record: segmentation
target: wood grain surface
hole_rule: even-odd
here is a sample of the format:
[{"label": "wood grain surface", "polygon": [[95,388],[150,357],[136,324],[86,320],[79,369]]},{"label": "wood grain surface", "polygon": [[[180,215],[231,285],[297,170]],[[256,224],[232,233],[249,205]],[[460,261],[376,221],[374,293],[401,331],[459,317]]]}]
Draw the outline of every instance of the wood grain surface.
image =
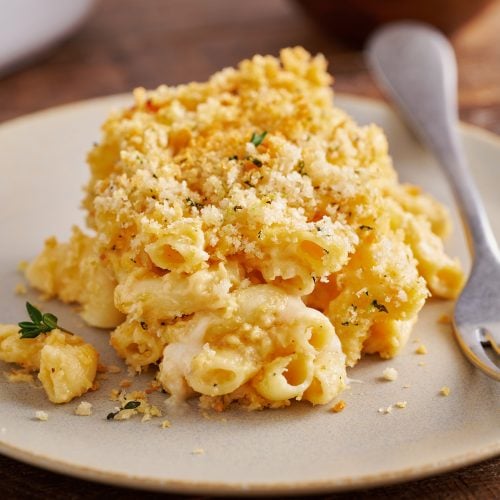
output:
[{"label": "wood grain surface", "polygon": [[[318,27],[302,13],[295,3],[284,0],[101,0],[84,26],[72,37],[37,59],[0,79],[0,121],[49,107],[87,98],[129,91],[136,86],[154,87],[162,83],[175,84],[192,80],[204,80],[215,71],[257,53],[277,53],[283,46],[302,45],[313,52],[321,51],[326,55],[336,79],[336,91],[381,98],[366,68],[361,53],[346,46]],[[496,1],[480,16],[456,33],[452,39],[458,57],[460,114],[463,120],[500,134],[500,2]],[[401,485],[322,497],[334,499],[354,498],[359,499],[413,498],[446,499],[500,499],[500,459],[496,458],[455,472]],[[0,498],[42,498],[65,499],[94,498],[154,498],[158,495],[106,486],[58,475],[0,456]]]}]

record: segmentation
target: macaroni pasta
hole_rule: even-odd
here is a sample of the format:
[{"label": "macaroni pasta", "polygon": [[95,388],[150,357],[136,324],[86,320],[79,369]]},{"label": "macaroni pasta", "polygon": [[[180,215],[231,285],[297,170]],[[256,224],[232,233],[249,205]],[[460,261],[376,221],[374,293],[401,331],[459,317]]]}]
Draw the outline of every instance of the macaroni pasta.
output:
[{"label": "macaroni pasta", "polygon": [[[157,379],[175,400],[200,394],[202,405],[222,410],[234,401],[250,409],[285,406],[295,399],[322,405],[336,396],[346,386],[346,366],[354,366],[365,351],[391,358],[404,346],[428,295],[455,298],[464,281],[459,263],[445,254],[442,238],[450,232],[448,210],[416,187],[398,183],[383,132],[376,125],[359,126],[334,104],[324,57],[312,57],[302,48],[284,49],[279,58],[258,56],[213,75],[207,82],[148,90],[135,89],[133,106],[113,113],[103,125],[101,141],[88,154],[91,175],[84,202],[91,236],[76,228],[68,243],[49,238],[42,253],[30,264],[26,274],[32,285],[48,295],[82,305],[82,317],[91,325],[111,329],[111,345],[137,373],[149,365],[159,365]],[[0,343],[1,359],[39,368],[41,379],[52,401],[60,402],[81,393],[91,382],[95,357],[88,348],[56,331],[37,341],[22,341],[10,335]],[[45,368],[57,365],[66,375],[60,379]]]}]

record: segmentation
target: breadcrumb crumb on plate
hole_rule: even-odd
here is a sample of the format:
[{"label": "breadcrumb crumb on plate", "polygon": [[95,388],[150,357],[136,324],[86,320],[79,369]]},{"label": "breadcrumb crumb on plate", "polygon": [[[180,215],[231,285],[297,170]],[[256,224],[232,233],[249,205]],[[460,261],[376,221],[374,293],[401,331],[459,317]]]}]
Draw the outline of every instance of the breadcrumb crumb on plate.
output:
[{"label": "breadcrumb crumb on plate", "polygon": [[443,386],[439,391],[441,395],[446,397],[450,395],[451,391],[451,389],[447,386]]},{"label": "breadcrumb crumb on plate", "polygon": [[332,408],[331,406],[331,411],[334,413],[338,413],[342,412],[345,408],[346,406],[346,402],[343,400],[339,400]]},{"label": "breadcrumb crumb on plate", "polygon": [[92,414],[92,404],[88,402],[84,401],[83,401],[79,403],[79,404],[75,409],[75,415],[82,416],[91,416]]},{"label": "breadcrumb crumb on plate", "polygon": [[18,295],[26,295],[27,291],[26,285],[23,283],[17,283],[14,289],[15,294]]},{"label": "breadcrumb crumb on plate", "polygon": [[388,367],[383,370],[382,374],[382,378],[387,381],[393,381],[397,380],[398,376],[398,373],[396,369],[391,367]]},{"label": "breadcrumb crumb on plate", "polygon": [[33,374],[27,371],[21,369],[19,370],[13,370],[10,372],[4,372],[7,379],[12,383],[27,383],[34,384],[34,379]]},{"label": "breadcrumb crumb on plate", "polygon": [[443,314],[438,318],[437,322],[440,324],[445,324],[447,325],[452,324],[452,319],[450,315],[448,314]]},{"label": "breadcrumb crumb on plate", "polygon": [[35,418],[40,421],[47,421],[49,418],[49,416],[47,412],[40,410],[39,410],[35,412]]},{"label": "breadcrumb crumb on plate", "polygon": [[386,407],[382,407],[378,409],[378,412],[382,414],[391,414],[392,412],[392,405],[390,405]]},{"label": "breadcrumb crumb on plate", "polygon": [[416,348],[415,352],[416,354],[423,355],[427,354],[428,352],[426,345],[422,344],[421,344]]}]

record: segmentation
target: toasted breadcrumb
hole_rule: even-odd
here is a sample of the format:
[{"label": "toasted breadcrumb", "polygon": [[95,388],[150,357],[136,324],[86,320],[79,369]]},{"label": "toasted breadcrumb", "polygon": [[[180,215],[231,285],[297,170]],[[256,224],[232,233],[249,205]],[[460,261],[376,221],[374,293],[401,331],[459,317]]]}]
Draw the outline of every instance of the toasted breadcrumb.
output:
[{"label": "toasted breadcrumb", "polygon": [[249,411],[260,410],[266,408],[282,408],[290,405],[290,400],[278,401],[271,401],[259,396],[256,392],[251,389],[247,383],[233,392],[226,395],[213,397],[204,395],[200,397],[199,405],[201,409],[211,409],[218,412],[221,412],[227,409],[232,403],[236,403],[241,407]]},{"label": "toasted breadcrumb", "polygon": [[428,353],[427,348],[424,344],[420,344],[415,351],[416,354],[424,355]]},{"label": "toasted breadcrumb", "polygon": [[451,391],[451,390],[448,386],[444,386],[440,389],[440,393],[441,395],[446,397],[450,395]]},{"label": "toasted breadcrumb", "polygon": [[192,456],[193,455],[203,455],[205,454],[205,450],[202,448],[196,448],[191,451]]},{"label": "toasted breadcrumb", "polygon": [[138,411],[135,409],[122,409],[118,411],[118,413],[114,416],[114,420],[127,420],[131,418],[133,416],[138,414]]},{"label": "toasted breadcrumb", "polygon": [[440,316],[437,321],[440,324],[451,324],[452,322],[452,321],[451,317],[447,314],[444,314]]},{"label": "toasted breadcrumb", "polygon": [[110,365],[106,368],[108,368],[109,373],[115,374],[117,373],[121,373],[121,368],[115,365]]},{"label": "toasted breadcrumb", "polygon": [[29,264],[28,261],[24,260],[22,260],[18,263],[17,267],[17,270],[21,272],[27,271],[26,270]]},{"label": "toasted breadcrumb", "polygon": [[379,408],[378,411],[380,413],[384,414],[388,414],[392,413],[392,405],[389,405],[389,406],[385,408],[383,407]]},{"label": "toasted breadcrumb", "polygon": [[171,426],[171,422],[167,419],[166,419],[162,421],[161,426],[162,429],[170,428]]},{"label": "toasted breadcrumb", "polygon": [[18,370],[13,370],[10,372],[4,372],[7,379],[12,383],[34,383],[33,375],[23,368]]},{"label": "toasted breadcrumb", "polygon": [[25,284],[20,282],[15,285],[14,291],[16,295],[26,295],[27,291]]},{"label": "toasted breadcrumb", "polygon": [[389,368],[384,369],[382,373],[382,377],[387,381],[393,381],[397,380],[398,376],[398,373],[396,369],[391,367],[387,367]]},{"label": "toasted breadcrumb", "polygon": [[403,409],[407,407],[407,401],[399,401],[395,403],[395,407],[402,409]]},{"label": "toasted breadcrumb", "polygon": [[411,387],[411,385],[409,384],[405,384],[401,387],[404,389],[407,389]]},{"label": "toasted breadcrumb", "polygon": [[346,402],[343,400],[339,400],[331,409],[331,410],[333,413],[337,413],[341,412],[345,409],[346,405]]},{"label": "toasted breadcrumb", "polygon": [[421,362],[418,362],[418,366],[424,366],[427,364],[423,361],[419,361]]},{"label": "toasted breadcrumb", "polygon": [[132,385],[132,381],[129,379],[124,379],[120,382],[119,386],[122,388],[128,388]]},{"label": "toasted breadcrumb", "polygon": [[145,389],[145,393],[147,394],[151,394],[155,392],[163,390],[162,389],[162,387],[159,381],[155,380],[153,380],[149,383],[149,387]]},{"label": "toasted breadcrumb", "polygon": [[117,389],[112,389],[110,393],[109,398],[112,401],[117,401],[120,395],[120,393],[121,391]]},{"label": "toasted breadcrumb", "polygon": [[[173,368],[165,352],[173,357],[185,350],[176,344],[200,317],[220,309],[252,284],[272,293],[282,288],[283,300],[314,294],[311,305],[337,333],[343,350],[319,352],[314,366],[331,373],[318,374],[309,388],[296,397],[316,404],[331,401],[345,386],[345,365],[355,365],[363,351],[391,358],[406,341],[418,313],[430,292],[450,298],[457,295],[462,276],[459,266],[443,255],[437,227],[443,226],[447,216],[429,217],[419,203],[432,212],[444,213],[444,208],[397,183],[384,136],[375,126],[359,127],[334,105],[324,56],[311,57],[303,48],[283,49],[280,59],[260,55],[214,75],[209,81],[170,88],[163,86],[156,91],[135,90],[135,105],[112,115],[103,127],[103,138],[88,155],[92,175],[83,204],[95,236],[86,236],[77,228],[68,244],[49,239],[43,254],[29,267],[28,279],[35,286],[64,300],[80,303],[84,311],[92,311],[87,321],[96,326],[115,327],[110,343],[127,362],[131,374],[161,362],[160,377],[164,390],[179,398],[186,394],[185,384],[195,386]],[[289,400],[275,401],[262,380],[245,378],[229,395],[209,380],[203,390],[196,386],[201,406],[221,411],[234,402],[250,410],[289,406]],[[160,313],[157,307],[148,307],[139,283],[161,285],[164,276],[200,276],[206,272],[215,279],[227,271],[227,276],[197,291],[182,309],[175,300]],[[203,340],[211,351],[230,349],[239,354],[244,346],[255,352],[256,375],[271,358],[272,321],[259,310],[259,321],[251,335],[230,325],[230,333]],[[183,230],[193,234],[192,255],[187,259],[175,246]],[[144,409],[143,399],[139,407],[120,410],[116,419],[129,418]],[[162,284],[161,294],[147,287],[152,299],[167,295]],[[434,273],[451,279],[434,286]],[[191,288],[182,282],[166,281],[177,289]],[[331,277],[340,296],[325,286]],[[301,353],[293,338],[285,347]],[[144,352],[134,333],[139,333],[147,346]],[[126,389],[133,383],[126,378],[118,385]],[[418,248],[430,247],[430,259]],[[160,328],[162,318],[170,321],[168,328]],[[228,341],[233,335],[241,345],[234,346]],[[260,334],[271,337],[271,344],[263,342]],[[132,278],[122,285],[121,275]],[[272,355],[281,356],[282,346]]]},{"label": "toasted breadcrumb", "polygon": [[80,416],[88,416],[92,415],[92,404],[88,402],[82,400],[76,408],[74,414]]},{"label": "toasted breadcrumb", "polygon": [[39,420],[40,421],[47,421],[49,417],[48,413],[44,411],[39,410],[35,412],[35,418]]},{"label": "toasted breadcrumb", "polygon": [[[111,418],[114,420],[127,420],[136,415],[142,415],[141,422],[146,422],[150,420],[154,417],[162,417],[162,411],[156,406],[149,403],[146,392],[142,391],[133,391],[128,393],[114,389],[111,391],[110,398],[111,400],[120,402],[121,406],[114,409],[116,414]],[[131,402],[138,402],[140,405],[135,408],[126,409],[126,405]]]}]

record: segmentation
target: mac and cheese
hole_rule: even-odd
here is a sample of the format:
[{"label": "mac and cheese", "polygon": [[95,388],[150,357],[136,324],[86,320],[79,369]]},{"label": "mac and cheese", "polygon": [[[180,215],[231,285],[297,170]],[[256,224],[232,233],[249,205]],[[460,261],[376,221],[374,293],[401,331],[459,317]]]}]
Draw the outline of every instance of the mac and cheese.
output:
[{"label": "mac and cheese", "polygon": [[[303,48],[284,49],[279,58],[258,56],[213,75],[208,81],[148,91],[136,88],[132,107],[113,113],[103,125],[102,139],[88,154],[91,175],[84,202],[90,234],[75,228],[68,243],[49,238],[42,253],[30,264],[26,274],[32,285],[46,294],[82,305],[82,317],[91,325],[112,329],[111,343],[121,357],[138,373],[146,366],[159,364],[158,379],[165,390],[178,399],[201,394],[203,405],[220,409],[235,401],[252,409],[285,406],[294,398],[325,404],[346,387],[346,366],[354,366],[365,351],[391,358],[403,347],[428,295],[455,298],[464,280],[460,265],[444,253],[442,238],[450,231],[447,209],[415,187],[398,183],[383,132],[376,125],[360,126],[333,104],[331,81],[323,56],[311,57]],[[75,352],[60,360],[46,340],[40,354],[40,376],[53,400],[64,400],[59,383],[42,368],[44,361],[66,363],[72,373],[81,360]],[[39,344],[27,345],[21,362],[37,364]],[[65,386],[71,387],[75,379],[90,381],[86,373],[74,371]],[[17,361],[5,351],[4,359]],[[79,358],[73,366],[70,356]]]}]

